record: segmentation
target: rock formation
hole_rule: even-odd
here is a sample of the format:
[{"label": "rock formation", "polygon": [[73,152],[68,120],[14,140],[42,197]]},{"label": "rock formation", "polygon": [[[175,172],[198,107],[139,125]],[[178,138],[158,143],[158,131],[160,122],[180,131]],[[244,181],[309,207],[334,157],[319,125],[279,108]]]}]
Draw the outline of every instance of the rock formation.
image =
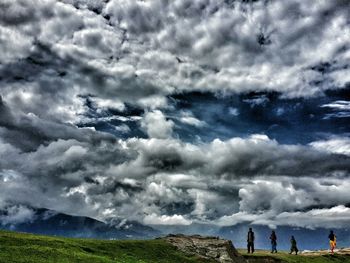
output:
[{"label": "rock formation", "polygon": [[165,241],[173,245],[183,252],[188,255],[201,257],[205,259],[215,260],[215,261],[223,263],[245,263],[246,261],[237,251],[230,240],[226,240],[215,237],[204,237],[199,235],[187,236],[179,234],[177,235],[169,235],[164,238]]}]

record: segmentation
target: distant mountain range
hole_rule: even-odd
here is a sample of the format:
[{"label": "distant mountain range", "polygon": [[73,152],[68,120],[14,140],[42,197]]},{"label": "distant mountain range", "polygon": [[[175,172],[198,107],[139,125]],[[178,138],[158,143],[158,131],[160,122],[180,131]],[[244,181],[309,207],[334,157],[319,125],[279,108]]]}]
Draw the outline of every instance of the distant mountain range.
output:
[{"label": "distant mountain range", "polygon": [[[47,209],[35,209],[35,214],[32,220],[24,223],[11,224],[5,223],[0,221],[1,228],[16,231],[58,236],[86,238],[109,239],[148,239],[166,235],[180,233],[189,235],[196,234],[219,237],[232,240],[236,248],[246,248],[246,235],[249,227],[252,227],[256,237],[255,246],[259,249],[270,249],[269,237],[271,232],[270,228],[266,226],[240,224],[233,226],[225,227],[203,224],[193,224],[189,226],[167,226],[163,225],[147,226],[135,221],[112,219],[106,223],[89,217],[75,216],[57,212]],[[312,230],[303,228],[296,228],[287,226],[283,226],[276,229],[278,240],[278,249],[284,250],[288,250],[290,246],[290,236],[294,235],[297,241],[300,250],[307,250],[328,249],[328,238],[329,230],[322,228]],[[340,230],[334,229],[337,236],[338,247],[350,247],[350,229],[344,229]]]},{"label": "distant mountain range", "polygon": [[92,218],[79,216],[74,216],[47,209],[35,209],[35,214],[32,220],[23,223],[11,224],[0,222],[2,229],[15,230],[15,231],[32,233],[49,235],[71,237],[106,239],[142,239],[153,238],[162,234],[151,227],[143,225],[135,221],[119,220],[114,219],[107,223],[102,222]]}]

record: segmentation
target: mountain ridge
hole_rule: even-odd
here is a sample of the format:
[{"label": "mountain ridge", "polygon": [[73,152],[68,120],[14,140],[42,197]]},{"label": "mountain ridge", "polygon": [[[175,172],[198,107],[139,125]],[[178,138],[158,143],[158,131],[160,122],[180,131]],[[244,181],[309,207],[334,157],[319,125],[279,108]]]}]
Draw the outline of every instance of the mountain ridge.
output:
[{"label": "mountain ridge", "polygon": [[[160,235],[160,232],[148,226],[143,225],[135,221],[113,219],[108,222],[104,222],[90,217],[69,215],[67,214],[44,208],[33,209],[34,213],[31,219],[23,222],[16,223],[12,223],[5,221],[0,221],[3,229],[39,234],[69,237],[87,238],[110,239],[141,239],[152,238]],[[6,213],[6,211],[1,211],[0,214]]]}]

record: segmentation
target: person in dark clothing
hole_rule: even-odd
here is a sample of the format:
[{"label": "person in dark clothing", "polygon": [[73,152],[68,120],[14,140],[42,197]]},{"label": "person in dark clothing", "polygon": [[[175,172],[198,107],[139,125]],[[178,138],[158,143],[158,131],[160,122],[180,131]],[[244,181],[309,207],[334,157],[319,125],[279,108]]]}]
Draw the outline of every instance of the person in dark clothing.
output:
[{"label": "person in dark clothing", "polygon": [[297,243],[296,241],[294,237],[295,236],[291,236],[290,243],[291,241],[291,246],[290,253],[288,254],[292,254],[294,251],[297,256],[298,252]]},{"label": "person in dark clothing", "polygon": [[277,253],[277,237],[275,231],[272,231],[271,236],[270,234],[271,245],[272,249],[271,247],[271,253],[275,253],[273,252]]},{"label": "person in dark clothing", "polygon": [[332,230],[331,229],[329,236],[328,236],[330,244],[330,248],[332,255],[334,252],[334,250],[336,246],[336,237]]},{"label": "person in dark clothing", "polygon": [[254,242],[255,238],[254,233],[251,228],[250,227],[247,235],[247,247],[248,253],[254,253]]}]

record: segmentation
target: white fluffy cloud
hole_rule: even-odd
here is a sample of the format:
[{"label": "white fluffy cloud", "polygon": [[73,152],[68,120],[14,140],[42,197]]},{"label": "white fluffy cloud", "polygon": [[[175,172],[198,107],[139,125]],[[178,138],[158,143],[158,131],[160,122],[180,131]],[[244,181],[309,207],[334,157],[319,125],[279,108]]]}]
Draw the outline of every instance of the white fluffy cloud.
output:
[{"label": "white fluffy cloud", "polygon": [[190,225],[192,222],[190,220],[186,220],[182,215],[177,215],[167,216],[165,215],[159,216],[155,214],[151,214],[146,216],[143,221],[145,224],[152,225]]},{"label": "white fluffy cloud", "polygon": [[[189,171],[193,170],[202,175],[221,177],[236,178],[261,175],[274,175],[279,176],[283,175],[304,176],[323,176],[335,174],[337,172],[347,172],[348,168],[348,164],[343,162],[339,163],[339,158],[322,151],[321,152],[311,147],[299,145],[281,145],[277,141],[269,139],[266,135],[253,135],[245,139],[236,137],[226,141],[216,139],[207,144],[199,145],[189,143],[185,143],[175,139],[162,140],[156,139],[145,140],[129,139],[128,145],[139,152],[139,156],[134,163],[145,165],[158,171],[174,170],[178,172]],[[315,165],[309,166],[310,161]]]},{"label": "white fluffy cloud", "polygon": [[343,205],[340,205],[329,208],[317,209],[312,209],[306,212],[283,212],[277,215],[273,213],[250,214],[246,212],[239,212],[230,216],[225,216],[219,219],[216,223],[222,226],[229,226],[234,225],[240,223],[247,223],[259,225],[266,225],[271,228],[275,228],[278,226],[282,226],[286,225],[286,223],[290,226],[307,228],[311,229],[322,228],[339,228],[339,229],[348,227],[349,218],[350,214],[350,209]]},{"label": "white fluffy cloud", "polygon": [[[180,91],[199,90],[218,92],[278,91],[288,97],[305,97],[317,95],[328,89],[344,87],[347,83],[344,79],[346,62],[348,57],[349,35],[347,3],[343,1],[315,1],[312,7],[303,1],[279,2],[258,1],[250,4],[237,2],[230,4],[225,1],[180,1],[165,2],[157,0],[147,1],[113,1],[97,3],[82,1],[61,1],[19,0],[2,2],[0,28],[3,38],[0,70],[7,73],[7,78],[16,77],[35,86],[56,86],[49,91],[61,99],[51,104],[53,110],[59,104],[72,105],[72,99],[81,94],[91,94],[107,101],[130,102],[148,105],[156,100],[157,107],[164,107],[164,95]],[[333,63],[331,74],[324,75],[314,69],[320,63]],[[26,77],[26,70],[16,72],[16,67],[33,67],[34,63],[36,78]],[[6,99],[19,91],[7,82],[4,86]],[[34,95],[38,91],[22,88]]]},{"label": "white fluffy cloud", "polygon": [[2,212],[6,211],[0,215],[0,221],[2,225],[11,225],[23,223],[32,221],[35,217],[35,211],[25,206],[21,205],[6,205],[1,207]]},{"label": "white fluffy cloud", "polygon": [[[285,223],[281,218],[296,213],[301,217],[316,208],[326,212],[329,208],[348,204],[350,181],[341,177],[349,171],[348,156],[342,153],[329,153],[310,146],[291,146],[279,144],[264,135],[255,135],[245,139],[236,138],[226,141],[216,140],[208,144],[197,145],[189,143],[184,143],[176,139],[132,139],[113,141],[103,137],[99,141],[57,140],[30,152],[23,152],[11,144],[2,141],[0,149],[2,173],[0,175],[1,201],[34,206],[43,206],[62,212],[91,216],[102,220],[114,216],[138,220],[148,224],[170,225],[175,224],[188,225],[192,222],[203,222],[224,225],[246,222],[273,226]],[[317,222],[301,220],[303,225],[308,227],[317,226]],[[313,170],[304,165],[311,162],[317,167]],[[342,214],[335,214],[340,223]]]},{"label": "white fluffy cloud", "polygon": [[324,140],[311,143],[309,144],[313,147],[320,150],[332,153],[342,154],[350,156],[350,138],[348,137],[333,137],[335,138],[331,138],[328,140]]},{"label": "white fluffy cloud", "polygon": [[167,120],[163,113],[158,110],[157,110],[150,112],[146,112],[142,120],[141,121],[141,126],[146,132],[150,138],[158,138],[163,139],[171,137],[174,125],[174,124],[171,120]]},{"label": "white fluffy cloud", "polygon": [[[349,4],[345,1],[314,1],[312,5],[305,1],[259,1],[253,2],[213,0],[140,1],[24,0],[5,0],[0,3],[0,60],[0,201],[16,203],[9,216],[13,222],[31,218],[31,211],[23,210],[22,203],[69,213],[90,216],[101,219],[112,216],[134,219],[150,224],[189,224],[197,221],[224,224],[248,221],[276,226],[292,216],[299,217],[304,226],[322,225],[321,214],[330,219],[332,214],[341,221],[348,212],[347,176],[350,170],[349,153],[349,139],[345,137],[333,137],[306,145],[281,144],[263,135],[250,135],[244,138],[215,139],[206,143],[183,142],[174,135],[175,122],[167,118],[165,108],[170,107],[167,95],[183,94],[189,91],[208,91],[219,95],[266,91],[276,91],[287,97],[309,97],[321,94],[327,90],[348,86],[349,31]],[[140,125],[147,135],[147,139],[134,138],[120,139],[94,129],[78,129],[76,125],[108,120],[124,122],[111,127],[123,134],[133,129],[131,125]],[[177,120],[190,126],[205,127],[205,123],[184,108]],[[143,108],[139,116],[111,116],[105,113],[110,110],[124,112],[129,104]],[[348,102],[336,101],[323,107],[348,112]],[[253,107],[267,104],[269,98],[262,96],[245,101]],[[234,116],[244,114],[232,107],[227,111]],[[319,218],[313,223],[306,220],[307,216]]]},{"label": "white fluffy cloud", "polygon": [[225,215],[217,219],[216,223],[223,226],[227,226],[242,223],[250,223],[260,225],[267,225],[273,228],[287,224],[291,226],[312,228],[322,227],[327,228],[331,223],[332,227],[339,228],[345,227],[348,223],[348,218],[349,209],[347,206],[350,197],[348,191],[350,181],[346,178],[328,178],[324,177],[319,179],[306,177],[300,178],[280,177],[277,182],[275,179],[267,177],[260,177],[252,180],[248,183],[243,183],[239,190],[240,204],[239,210],[231,215]]}]

